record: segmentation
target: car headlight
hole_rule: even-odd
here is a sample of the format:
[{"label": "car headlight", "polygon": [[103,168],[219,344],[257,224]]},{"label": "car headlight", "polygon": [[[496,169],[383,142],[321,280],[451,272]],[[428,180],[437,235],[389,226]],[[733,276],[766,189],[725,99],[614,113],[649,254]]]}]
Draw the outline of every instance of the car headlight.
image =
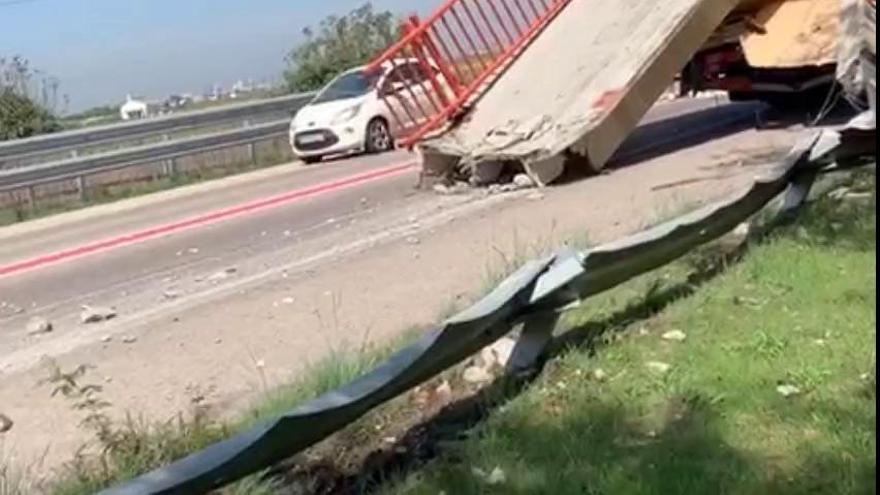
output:
[{"label": "car headlight", "polygon": [[362,104],[358,104],[347,108],[341,111],[335,115],[331,122],[332,126],[333,125],[341,124],[349,121],[358,115],[361,109]]}]

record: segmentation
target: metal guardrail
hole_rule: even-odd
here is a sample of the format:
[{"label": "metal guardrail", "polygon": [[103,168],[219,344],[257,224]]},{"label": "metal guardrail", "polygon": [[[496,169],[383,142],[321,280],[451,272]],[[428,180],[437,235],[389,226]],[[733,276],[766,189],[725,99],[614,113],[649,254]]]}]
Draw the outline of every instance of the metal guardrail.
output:
[{"label": "metal guardrail", "polygon": [[[413,15],[403,24],[404,32],[402,38],[369,64],[365,71],[373,72],[388,64],[391,71],[388,77],[392,85],[380,92],[387,109],[400,128],[413,131],[400,141],[403,147],[411,147],[428,133],[450,120],[460,117],[464,107],[486,89],[488,83],[498,76],[505,65],[510,63],[525,46],[569,4],[570,0],[500,0],[500,6],[493,0],[447,0],[423,22]],[[416,60],[416,65],[404,61]]]},{"label": "metal guardrail", "polygon": [[761,212],[771,213],[769,222],[787,217],[804,202],[820,170],[832,159],[844,157],[842,151],[852,151],[849,131],[854,131],[856,151],[875,153],[874,131],[856,127],[843,133],[815,132],[797,144],[783,161],[755,182],[747,191],[632,236],[581,252],[566,249],[555,255],[528,263],[500,284],[492,293],[359,379],[304,404],[276,420],[257,427],[138,478],[101,492],[105,495],[202,494],[265,469],[309,447],[366,414],[370,410],[446,370],[517,327],[522,328],[508,365],[509,371],[520,371],[533,365],[551,339],[553,329],[562,311],[567,307],[670,262],[705,243],[718,238]]},{"label": "metal guardrail", "polygon": [[289,128],[289,119],[259,125],[189,138],[130,148],[78,158],[74,158],[32,166],[4,170],[0,170],[0,192],[22,189],[53,182],[83,177],[87,175],[114,170],[136,165],[171,160],[187,155],[248,144],[286,135]]},{"label": "metal guardrail", "polygon": [[0,143],[0,164],[37,156],[78,150],[85,147],[145,137],[151,135],[158,135],[188,128],[201,127],[237,121],[264,119],[273,115],[280,119],[283,114],[296,111],[310,101],[315,93],[309,92],[258,101],[230,105],[222,107],[116,124],[112,124],[46,135]]}]

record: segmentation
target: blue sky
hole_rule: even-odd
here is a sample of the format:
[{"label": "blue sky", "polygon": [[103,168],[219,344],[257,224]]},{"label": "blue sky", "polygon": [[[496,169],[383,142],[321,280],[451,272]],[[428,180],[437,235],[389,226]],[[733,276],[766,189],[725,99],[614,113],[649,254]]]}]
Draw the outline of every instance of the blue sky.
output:
[{"label": "blue sky", "polygon": [[[238,79],[278,79],[284,67],[284,56],[301,38],[301,30],[331,14],[343,14],[363,4],[367,0],[0,0],[0,56],[20,55],[30,60],[31,65],[61,80],[61,92],[69,95],[72,110],[121,101],[128,92],[156,99],[175,92],[202,92],[217,82],[228,88]],[[441,0],[373,0],[373,7],[403,13],[430,11]]]}]

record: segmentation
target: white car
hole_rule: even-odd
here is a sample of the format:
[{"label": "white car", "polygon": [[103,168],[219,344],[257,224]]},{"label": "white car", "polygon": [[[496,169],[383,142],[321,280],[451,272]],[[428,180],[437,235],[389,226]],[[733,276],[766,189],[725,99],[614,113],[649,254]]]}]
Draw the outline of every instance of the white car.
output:
[{"label": "white car", "polygon": [[[325,156],[356,152],[379,153],[394,149],[396,139],[413,129],[413,118],[417,123],[424,122],[425,116],[415,116],[417,108],[432,109],[430,97],[424,89],[425,75],[418,61],[411,59],[402,59],[384,63],[376,74],[367,74],[362,66],[345,72],[337,77],[318,93],[313,100],[297,112],[291,123],[289,134],[290,143],[295,155],[306,163],[317,163]],[[395,109],[394,114],[409,121],[402,124],[394,117],[382,97],[392,95],[387,101]],[[436,77],[446,92],[448,86],[435,68]],[[405,109],[400,105],[407,105],[409,112]],[[413,102],[414,97],[420,101]]]}]

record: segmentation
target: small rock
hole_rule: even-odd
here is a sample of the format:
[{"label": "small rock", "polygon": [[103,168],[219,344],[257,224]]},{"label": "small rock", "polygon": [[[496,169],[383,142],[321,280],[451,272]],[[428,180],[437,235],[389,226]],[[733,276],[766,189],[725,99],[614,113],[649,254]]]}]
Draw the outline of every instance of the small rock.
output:
[{"label": "small rock", "polygon": [[284,236],[286,237],[290,237],[292,234],[293,233],[289,230],[285,230],[283,233]]},{"label": "small rock", "polygon": [[187,251],[190,254],[197,254],[199,253],[199,249],[194,247],[190,247],[192,248],[188,248]]},{"label": "small rock", "polygon": [[839,200],[844,198],[850,191],[849,187],[840,187],[828,193],[828,197],[832,199]]},{"label": "small rock", "polygon": [[115,318],[117,315],[115,309],[108,307],[100,307],[82,306],[82,311],[80,315],[81,322],[85,324],[101,322]]},{"label": "small rock", "polygon": [[266,365],[264,360],[260,359],[262,360],[257,360],[255,364],[255,367],[259,369],[264,369]]},{"label": "small rock", "polygon": [[483,349],[480,354],[483,369],[492,369],[495,367],[505,367],[509,361],[513,353],[516,343],[514,340],[508,337],[503,337]]},{"label": "small rock", "polygon": [[531,201],[539,201],[544,199],[544,194],[538,191],[536,191],[529,193],[525,198]]},{"label": "small rock", "polygon": [[223,342],[221,338],[216,338],[218,339],[215,339],[214,343],[218,345],[223,343],[221,342]]},{"label": "small rock", "polygon": [[487,484],[491,485],[495,485],[502,484],[506,482],[506,475],[504,471],[499,467],[495,467],[486,479]]},{"label": "small rock", "polygon": [[477,366],[470,366],[463,371],[463,379],[468,383],[476,385],[488,383],[488,382],[492,381],[493,377],[488,371],[481,367]]},{"label": "small rock", "polygon": [[33,316],[27,323],[26,326],[26,330],[28,335],[35,335],[47,333],[51,332],[53,330],[53,326],[51,322],[45,318],[37,316]]},{"label": "small rock", "polygon": [[607,373],[603,370],[600,368],[596,368],[598,369],[593,370],[592,375],[593,379],[601,382],[606,380],[607,378]]},{"label": "small rock", "polygon": [[136,336],[129,335],[122,337],[122,342],[126,344],[132,344],[136,342],[138,340]]},{"label": "small rock", "polygon": [[296,300],[292,297],[284,297],[281,302],[284,304],[293,304],[295,301]]},{"label": "small rock", "polygon": [[181,294],[179,291],[173,290],[167,290],[163,292],[163,297],[168,300],[173,300],[179,298]]},{"label": "small rock", "polygon": [[445,404],[451,401],[452,397],[452,389],[450,383],[445,379],[435,390],[435,395],[439,403]]},{"label": "small rock", "polygon": [[801,389],[796,386],[788,384],[784,384],[777,386],[776,391],[781,395],[786,398],[798,395],[801,393]]},{"label": "small rock", "polygon": [[413,236],[411,236],[406,239],[407,243],[411,244],[412,245],[416,245],[420,243],[420,241],[417,237]]},{"label": "small rock", "polygon": [[646,363],[646,365],[650,370],[661,374],[665,374],[671,369],[671,365],[662,362],[656,361],[651,361]]},{"label": "small rock", "polygon": [[500,186],[500,191],[503,192],[511,192],[520,189],[522,189],[515,184],[513,183],[507,183],[509,184],[504,184]]},{"label": "small rock", "polygon": [[325,223],[328,224],[332,224],[336,223],[336,219],[334,218],[328,218]]},{"label": "small rock", "polygon": [[0,434],[5,433],[11,430],[15,423],[6,415],[0,412]]},{"label": "small rock", "polygon": [[102,337],[101,338],[101,342],[104,343],[108,343],[112,341],[112,336],[110,335],[106,335]]},{"label": "small rock", "polygon": [[764,305],[761,301],[757,299],[744,296],[734,296],[733,300],[733,304],[742,306],[743,305],[758,307]]},{"label": "small rock", "polygon": [[433,190],[436,194],[447,195],[451,194],[451,191],[449,187],[444,184],[437,184],[433,186]]},{"label": "small rock", "polygon": [[534,187],[535,184],[532,178],[528,175],[524,173],[516,174],[513,179],[513,183],[516,187],[520,189],[524,189]]},{"label": "small rock", "polygon": [[215,273],[208,277],[209,281],[215,282],[226,279],[237,272],[237,268],[231,267],[224,270]]},{"label": "small rock", "polygon": [[661,339],[668,341],[680,342],[684,341],[687,337],[685,333],[679,330],[673,330],[662,334]]}]

